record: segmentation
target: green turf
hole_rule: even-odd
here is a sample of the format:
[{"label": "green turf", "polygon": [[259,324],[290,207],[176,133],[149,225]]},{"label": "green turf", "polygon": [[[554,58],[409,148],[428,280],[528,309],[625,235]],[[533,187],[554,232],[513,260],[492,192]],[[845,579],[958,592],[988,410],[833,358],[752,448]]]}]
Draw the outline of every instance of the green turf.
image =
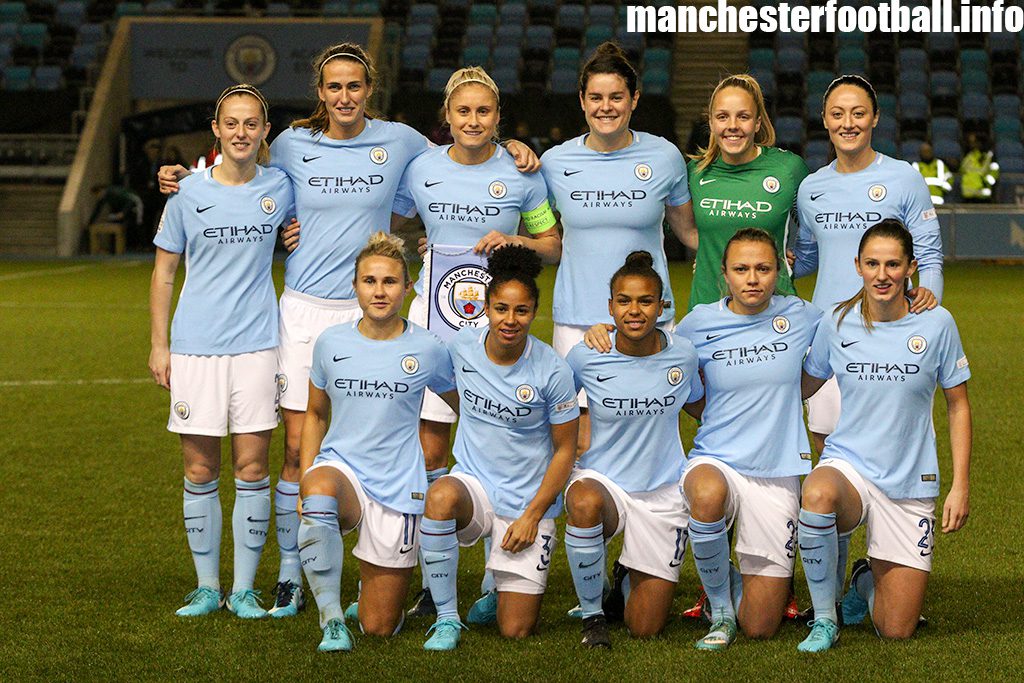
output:
[{"label": "green turf", "polygon": [[[539,636],[519,643],[502,641],[493,628],[472,628],[455,654],[424,653],[421,649],[426,622],[409,622],[401,636],[388,641],[357,636],[355,653],[343,656],[319,656],[315,607],[293,620],[242,623],[227,613],[185,622],[172,614],[195,581],[181,525],[181,461],[177,437],[165,431],[168,395],[147,381],[149,263],[126,261],[0,262],[0,412],[3,422],[0,468],[5,512],[0,552],[5,601],[0,610],[0,678],[6,681],[37,679],[274,679],[477,680],[680,680],[687,678],[730,680],[884,680],[1019,679],[1022,632],[1019,543],[1012,530],[1024,516],[1024,467],[1020,460],[1022,318],[1019,299],[1024,267],[948,265],[945,304],[956,316],[974,375],[970,387],[975,419],[972,518],[963,533],[939,538],[935,570],[925,609],[932,624],[907,643],[881,643],[868,627],[845,629],[839,648],[822,656],[798,656],[794,648],[806,631],[803,625],[787,624],[772,642],[752,642],[741,637],[726,654],[696,653],[691,647],[704,626],[674,618],[661,639],[638,643],[615,629],[613,652],[585,652],[578,647],[578,624],[562,617],[575,600],[562,551],[556,553]],[[466,551],[459,576],[463,614],[475,595],[480,577],[481,550]],[[222,581],[230,585],[230,472],[226,468],[221,489],[225,514]],[[276,578],[277,547],[271,539],[256,583],[268,590]],[[691,562],[686,561],[676,604],[687,607],[699,585]],[[944,402],[938,399],[936,422],[944,476],[950,476]],[[547,269],[537,335],[550,338],[551,269]],[[677,294],[689,291],[689,269],[679,264],[672,270]],[[357,564],[348,561],[343,582],[344,599],[354,596]],[[277,430],[271,455],[274,478],[280,465],[282,434]],[[802,575],[797,576],[801,603],[807,604]],[[857,535],[852,557],[863,551],[863,536]],[[693,426],[684,424],[684,442],[692,439]]]}]

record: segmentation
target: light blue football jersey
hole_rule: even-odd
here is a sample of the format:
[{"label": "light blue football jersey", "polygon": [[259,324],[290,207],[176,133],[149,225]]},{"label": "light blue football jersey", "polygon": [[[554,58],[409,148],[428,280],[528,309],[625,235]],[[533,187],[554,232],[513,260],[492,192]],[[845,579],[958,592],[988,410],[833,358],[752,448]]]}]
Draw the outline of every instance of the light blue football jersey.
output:
[{"label": "light blue football jersey", "polygon": [[852,297],[863,285],[854,265],[860,240],[866,229],[886,218],[900,219],[913,235],[915,256],[918,261],[920,284],[929,289],[941,300],[943,285],[942,269],[943,257],[940,228],[927,186],[922,176],[906,162],[878,153],[868,168],[854,173],[838,173],[834,162],[810,175],[801,183],[797,196],[797,209],[800,227],[795,251],[794,278],[816,271],[818,275],[812,302],[822,310],[830,312],[840,302]]},{"label": "light blue football jersey", "polygon": [[587,391],[591,428],[591,445],[579,460],[579,466],[602,473],[629,493],[649,492],[679,481],[684,463],[684,453],[679,433],[679,413],[685,404],[699,400],[705,394],[698,371],[697,353],[688,339],[665,334],[666,346],[659,353],[643,357],[624,355],[615,349],[613,333],[613,350],[608,353],[600,353],[581,343],[572,348],[566,358],[574,373],[577,387]]},{"label": "light blue football jersey", "polygon": [[286,175],[278,169],[257,166],[256,176],[246,184],[238,186],[222,185],[211,176],[212,168],[182,179],[179,191],[168,199],[154,242],[158,248],[184,255],[186,274],[172,322],[170,349],[172,353],[198,355],[232,355],[274,348],[278,345],[277,305],[271,269],[278,228],[294,211],[291,183]]},{"label": "light blue football jersey", "polygon": [[328,430],[315,461],[340,460],[353,469],[369,497],[389,508],[403,513],[422,514],[427,486],[424,458],[418,432],[419,414],[425,387],[439,394],[454,389],[451,363],[444,345],[435,335],[420,327],[406,321],[406,329],[400,336],[389,340],[371,340],[360,334],[356,321],[330,327],[319,336],[314,348],[310,379],[313,385],[325,391],[331,400],[331,418]]},{"label": "light blue football jersey", "polygon": [[271,144],[271,163],[288,174],[294,185],[297,215],[302,227],[299,245],[286,259],[285,284],[290,289],[324,299],[355,299],[353,283],[355,258],[376,231],[389,231],[392,212],[407,214],[412,207],[395,201],[401,177],[410,161],[429,146],[422,134],[401,123],[367,119],[365,129],[353,139],[335,140],[304,128],[287,128]]},{"label": "light blue football jersey", "polygon": [[553,304],[553,320],[559,324],[584,326],[611,321],[607,308],[610,279],[629,253],[636,250],[649,251],[665,286],[665,299],[669,302],[659,322],[673,321],[674,307],[665,253],[663,224],[665,205],[678,206],[690,201],[685,161],[678,149],[662,137],[634,131],[632,145],[610,153],[602,153],[586,148],[584,135],[550,149],[542,157],[542,169],[551,197],[552,207],[559,212],[564,235],[561,261],[557,272]]},{"label": "light blue football jersey", "polygon": [[[518,171],[511,156],[504,148],[497,146],[493,155],[484,164],[464,165],[453,161],[448,154],[451,144],[429,150],[415,159],[407,168],[398,193],[398,201],[404,204],[414,203],[416,210],[406,214],[411,216],[418,212],[425,225],[428,243],[471,247],[492,230],[509,235],[517,234],[521,215],[538,208],[548,200],[547,186],[541,173],[526,174]],[[415,286],[416,293],[424,295],[425,268]],[[553,222],[544,229],[555,226]]]},{"label": "light blue football jersey", "polygon": [[822,459],[833,458],[847,461],[892,499],[937,497],[940,490],[932,407],[936,383],[947,390],[970,379],[970,371],[955,322],[949,312],[941,307],[918,314],[909,314],[894,322],[875,322],[872,331],[864,328],[859,305],[849,312],[837,329],[834,318],[822,320],[805,363],[807,373],[820,378],[836,376],[842,397],[842,408],[836,430],[826,438]]},{"label": "light blue football jersey", "polygon": [[716,303],[698,305],[678,325],[675,332],[690,340],[696,346],[705,383],[706,403],[689,457],[704,456],[719,459],[743,475],[764,478],[786,477],[807,474],[811,468],[811,456],[804,423],[800,384],[802,363],[822,316],[820,309],[794,296],[773,296],[766,310],[754,315],[741,315],[729,310],[726,298]]},{"label": "light blue football jersey", "polygon": [[[496,513],[503,516],[518,518],[534,498],[553,456],[553,444],[549,426],[569,422],[580,416],[571,370],[550,346],[530,336],[521,358],[512,366],[498,366],[487,357],[484,344],[489,329],[464,328],[448,343],[460,399],[460,415],[453,452],[457,464],[452,470],[466,472],[480,480]],[[561,509],[561,494],[543,516],[556,517]]]}]

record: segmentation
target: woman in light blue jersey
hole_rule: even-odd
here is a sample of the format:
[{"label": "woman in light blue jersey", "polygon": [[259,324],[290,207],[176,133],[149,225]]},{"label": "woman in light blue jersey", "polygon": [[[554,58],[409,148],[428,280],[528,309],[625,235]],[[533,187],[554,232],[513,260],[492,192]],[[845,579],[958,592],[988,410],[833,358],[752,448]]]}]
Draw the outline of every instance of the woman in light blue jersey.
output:
[{"label": "woman in light blue jersey", "polygon": [[[285,455],[275,498],[281,563],[272,617],[294,616],[302,605],[301,578],[296,543],[297,519],[293,511],[298,488],[300,436],[308,399],[307,389],[313,347],[318,336],[328,327],[361,317],[353,288],[355,258],[373,232],[404,220],[412,205],[395,199],[406,166],[430,145],[422,135],[405,124],[382,120],[369,104],[378,80],[371,56],[358,44],[342,43],[323,49],[313,60],[313,85],[318,103],[310,117],[295,121],[272,142],[273,165],[285,171],[293,182],[302,243],[289,254],[285,269],[285,290],[281,297],[279,365],[280,404],[285,428]],[[160,169],[164,179],[186,171],[181,167]],[[524,155],[524,166],[537,159],[531,151]],[[161,188],[174,190],[174,182],[165,182]]]},{"label": "woman in light blue jersey", "polygon": [[[682,483],[689,513],[689,536],[698,573],[711,606],[712,629],[695,646],[704,650],[724,650],[736,636],[738,625],[750,638],[769,638],[776,633],[789,601],[795,553],[793,548],[799,504],[799,477],[810,472],[810,456],[800,400],[801,365],[821,317],[821,311],[797,297],[775,295],[781,265],[776,240],[762,229],[749,228],[738,231],[726,244],[721,269],[730,294],[718,303],[697,305],[675,330],[697,346],[707,399]],[[730,565],[730,526],[733,530],[739,574]]]},{"label": "woman in light blue jersey", "polygon": [[620,532],[625,538],[615,574],[626,597],[623,606],[625,624],[635,637],[651,637],[661,632],[668,618],[686,546],[686,517],[679,479],[685,460],[678,429],[678,414],[684,407],[698,416],[704,391],[699,376],[696,350],[688,340],[659,330],[656,325],[663,309],[663,284],[649,253],[640,251],[631,253],[611,278],[608,310],[615,322],[615,334],[606,354],[578,343],[566,357],[579,388],[585,388],[591,400],[592,438],[590,447],[580,458],[565,495],[568,515],[565,537],[567,555],[583,618],[582,643],[585,647],[611,647],[602,602],[606,558],[605,542]]},{"label": "woman in light blue jersey", "polygon": [[309,391],[310,397],[301,441],[301,521],[298,538],[302,566],[318,605],[323,636],[318,649],[324,652],[352,650],[353,643],[340,603],[340,581],[344,554],[342,535],[358,527],[360,533],[352,554],[359,559],[362,591],[357,616],[363,633],[386,637],[398,632],[404,619],[404,602],[417,555],[417,529],[428,484],[416,424],[422,396],[428,386],[457,405],[449,355],[438,338],[398,315],[410,285],[400,239],[378,232],[356,258],[355,292],[363,315],[359,320],[330,327],[320,335],[314,349]]},{"label": "woman in light blue jersey", "polygon": [[[668,330],[673,324],[674,310],[663,243],[663,221],[667,219],[675,235],[692,249],[696,249],[696,232],[684,157],[672,143],[657,136],[629,129],[630,118],[639,101],[638,74],[617,44],[607,42],[599,46],[580,72],[579,99],[590,132],[554,147],[542,156],[542,170],[563,228],[563,251],[556,279],[553,306],[554,327],[552,345],[563,358],[592,324],[610,321],[603,298],[593,294],[604,290],[611,277],[630,252],[640,249],[652,254],[656,269],[666,286],[666,307],[658,321]],[[586,393],[580,395],[582,410],[579,451],[584,451],[589,443],[589,421],[585,415]]]},{"label": "woman in light blue jersey", "polygon": [[[426,243],[489,255],[494,249],[509,244],[519,244],[537,252],[545,263],[557,263],[561,250],[561,239],[549,204],[547,188],[542,175],[519,173],[510,154],[495,142],[500,119],[498,88],[483,68],[472,66],[454,71],[446,87],[443,111],[455,143],[428,150],[407,166],[398,201],[414,204],[426,228]],[[447,473],[451,426],[457,415],[440,399],[428,391],[421,414],[421,437],[427,462],[428,479],[432,481]],[[429,252],[424,253],[425,262],[409,312],[410,320],[426,327],[428,320]],[[466,616],[469,623],[487,623],[495,619],[496,599],[492,578],[488,571],[483,589],[484,599]],[[417,599],[411,614],[424,614],[430,598],[424,571],[424,591]]]},{"label": "woman in light blue jersey", "polygon": [[[801,184],[796,198],[800,228],[793,258],[794,279],[818,271],[812,302],[822,310],[828,310],[853,295],[861,285],[853,264],[861,236],[868,227],[886,218],[897,218],[911,231],[919,266],[919,285],[908,292],[912,298],[911,313],[918,313],[935,307],[941,300],[943,285],[943,257],[939,225],[926,183],[921,175],[908,164],[875,151],[872,147],[872,135],[879,118],[877,98],[871,84],[860,76],[844,75],[834,80],[824,92],[822,118],[836,156],[833,162],[807,177]],[[825,437],[834,429],[841,409],[840,394],[834,382],[830,382],[808,402],[808,425],[820,454]]]},{"label": "woman in light blue jersey", "polygon": [[842,624],[858,624],[870,611],[876,632],[883,638],[904,639],[912,636],[918,625],[931,566],[936,528],[935,503],[940,491],[932,406],[936,383],[942,387],[947,406],[953,480],[942,509],[941,528],[946,534],[964,527],[969,511],[969,474],[972,434],[971,411],[966,388],[970,372],[954,320],[941,306],[912,316],[913,304],[905,292],[916,267],[913,236],[898,220],[886,219],[868,229],[860,239],[856,267],[863,284],[859,292],[836,307],[834,317],[821,323],[805,363],[805,394],[812,393],[834,374],[843,396],[843,410],[835,431],[827,438],[821,461],[804,482],[799,520],[799,548],[814,607],[813,629],[797,649],[812,652],[827,650],[838,641],[839,629],[835,603],[842,589],[836,575],[841,537],[861,525],[867,526],[867,560],[855,563],[850,590],[842,602]]},{"label": "woman in light blue jersey", "polygon": [[[216,104],[212,129],[224,162],[182,182],[181,191],[169,200],[154,242],[157,248],[150,293],[151,333],[150,371],[156,382],[171,392],[170,431],[180,433],[184,458],[184,526],[198,576],[198,588],[187,596],[178,616],[202,616],[223,606],[219,570],[222,513],[218,493],[222,437],[230,433],[236,494],[232,523],[234,542],[234,583],[226,606],[242,619],[266,617],[253,584],[270,519],[269,442],[277,420],[276,348],[278,344],[277,311],[271,268],[278,227],[293,210],[293,193],[285,173],[258,165],[267,161],[266,135],[269,131],[266,100],[255,87],[240,84],[224,90]],[[169,331],[168,322],[175,277],[183,253],[187,275]]]},{"label": "woman in light blue jersey", "polygon": [[463,627],[457,607],[457,571],[460,545],[468,546],[489,535],[495,541],[486,565],[494,574],[498,596],[497,621],[503,636],[520,639],[535,632],[556,540],[554,519],[561,510],[560,495],[573,465],[579,416],[571,370],[550,347],[528,334],[538,307],[539,293],[535,279],[543,266],[537,253],[517,244],[494,250],[487,263],[492,279],[486,291],[485,303],[489,325],[485,329],[464,328],[448,345],[458,386],[460,417],[454,449],[456,468],[430,485],[421,530],[422,557],[438,618],[424,647],[429,650],[451,650],[457,647]]}]

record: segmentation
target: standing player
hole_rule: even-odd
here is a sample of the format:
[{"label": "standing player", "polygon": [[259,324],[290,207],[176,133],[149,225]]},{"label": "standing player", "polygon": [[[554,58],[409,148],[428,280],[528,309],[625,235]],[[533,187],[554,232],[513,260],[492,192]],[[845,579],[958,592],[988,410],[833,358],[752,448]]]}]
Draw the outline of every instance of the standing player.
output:
[{"label": "standing player", "polygon": [[[454,72],[446,86],[443,110],[455,144],[434,148],[417,157],[407,168],[399,194],[401,203],[413,203],[425,225],[427,243],[465,247],[489,255],[493,249],[509,244],[519,244],[537,252],[545,263],[557,263],[561,252],[561,241],[542,175],[519,173],[509,153],[495,142],[500,119],[498,87],[481,67],[467,67]],[[456,414],[438,397],[428,391],[424,399],[420,427],[430,483],[447,473],[451,423],[456,422]],[[468,623],[487,623],[494,620],[497,598],[489,571],[485,577],[484,598],[467,614]],[[430,266],[426,264],[416,285],[417,295],[410,306],[410,321],[427,326],[426,276]],[[424,570],[424,594],[418,597],[412,613],[421,614],[430,599]],[[485,555],[490,553],[490,540],[485,541]],[[526,235],[518,235],[522,226]]]},{"label": "standing player", "polygon": [[424,647],[429,650],[453,650],[459,642],[462,626],[457,609],[457,575],[460,544],[468,546],[489,535],[495,542],[486,565],[494,574],[498,594],[497,621],[503,637],[523,638],[535,631],[556,541],[554,520],[561,508],[560,495],[574,463],[579,412],[570,368],[549,347],[528,334],[540,299],[535,279],[542,267],[539,255],[523,246],[511,245],[493,251],[487,265],[492,278],[485,295],[488,328],[462,330],[449,345],[459,393],[460,417],[454,449],[457,463],[452,473],[437,480],[429,489],[421,529],[421,550],[438,616]]},{"label": "standing player", "polygon": [[[696,350],[688,340],[661,332],[656,326],[663,310],[663,285],[648,252],[632,252],[611,279],[608,309],[615,323],[615,337],[607,344],[610,354],[590,349],[582,343],[574,347],[566,358],[576,377],[576,387],[586,389],[592,405],[592,442],[573,473],[566,494],[568,517],[565,535],[566,551],[583,618],[583,644],[588,647],[611,647],[602,606],[606,540],[619,533],[624,533],[623,551],[618,563],[629,569],[629,591],[625,603],[625,623],[635,637],[651,637],[661,632],[667,620],[686,545],[686,517],[679,483],[685,457],[678,432],[678,416],[684,405],[699,402],[704,392],[698,375]],[[699,404],[692,409],[699,416]]]},{"label": "standing player", "polygon": [[[868,227],[886,218],[898,218],[911,231],[920,268],[919,286],[911,291],[912,300],[911,313],[918,313],[934,307],[941,301],[943,282],[942,270],[943,258],[939,225],[925,180],[908,163],[891,158],[872,149],[872,133],[879,120],[877,97],[870,83],[860,76],[844,75],[834,80],[825,91],[823,102],[823,121],[836,155],[836,160],[807,177],[798,190],[797,203],[800,228],[795,251],[794,278],[818,271],[812,302],[820,309],[829,310],[855,293],[861,285],[853,264],[859,240]],[[825,436],[834,430],[840,411],[840,392],[835,381],[831,381],[808,402],[808,427],[814,438],[816,448],[821,454]]]},{"label": "standing player", "polygon": [[[307,390],[313,345],[321,332],[330,326],[358,319],[361,315],[352,286],[355,258],[372,232],[411,211],[411,205],[395,202],[399,182],[409,162],[428,147],[427,139],[405,124],[383,121],[368,106],[377,78],[370,56],[357,44],[343,43],[324,49],[313,61],[317,106],[309,118],[296,121],[273,141],[273,164],[286,172],[293,182],[302,245],[287,256],[285,271],[285,290],[281,298],[279,366],[280,403],[286,431],[284,463],[274,499],[281,564],[272,617],[293,616],[302,607],[301,576],[296,538],[298,528],[295,504],[298,493],[300,435],[308,399]],[[177,189],[169,180],[185,169],[163,168],[161,189]],[[536,159],[531,152],[524,155],[526,167]]]},{"label": "standing player", "polygon": [[[652,254],[655,269],[666,285],[667,303],[658,323],[667,329],[672,327],[674,310],[663,243],[663,220],[667,219],[674,233],[687,246],[696,250],[697,241],[685,163],[680,151],[666,139],[629,129],[630,118],[639,101],[638,75],[620,48],[613,43],[602,43],[583,67],[579,81],[579,99],[590,132],[548,150],[542,157],[542,169],[564,230],[563,252],[556,279],[553,306],[553,348],[564,357],[591,325],[610,320],[602,299],[593,294],[604,290],[615,271],[630,252],[639,249]],[[585,416],[586,396],[581,393],[580,453],[589,445],[589,422]]]},{"label": "standing player", "polygon": [[[724,650],[736,636],[737,622],[749,638],[769,638],[777,631],[788,603],[795,555],[794,538],[799,507],[799,477],[810,472],[810,456],[800,399],[801,365],[822,313],[796,296],[776,296],[781,264],[776,237],[754,227],[737,231],[725,245],[721,268],[730,293],[719,302],[696,306],[675,330],[697,346],[707,399],[682,483],[689,513],[689,536],[697,569],[711,606],[712,628],[696,645],[699,650]],[[733,526],[742,585],[731,575],[729,528]],[[742,589],[742,601],[734,598]]]},{"label": "standing player", "polygon": [[310,379],[309,400],[301,441],[301,523],[298,536],[302,565],[318,605],[323,636],[319,651],[351,651],[353,642],[340,604],[340,583],[343,555],[342,534],[359,527],[359,538],[352,554],[360,560],[362,594],[357,611],[362,632],[386,637],[398,632],[404,617],[403,605],[417,554],[417,524],[422,513],[427,482],[416,424],[423,393],[428,386],[440,394],[454,389],[450,359],[443,345],[437,337],[400,317],[399,312],[411,284],[402,252],[402,240],[377,232],[357,256],[354,287],[363,318],[333,327],[321,333],[315,345]]},{"label": "standing player", "polygon": [[[231,435],[236,494],[232,523],[234,542],[234,583],[226,606],[241,618],[265,617],[252,584],[268,530],[270,511],[268,452],[272,429],[277,425],[276,384],[277,311],[271,268],[277,229],[293,210],[293,194],[286,174],[257,164],[267,160],[266,136],[269,130],[266,101],[257,89],[246,84],[227,88],[217,100],[212,128],[223,163],[182,181],[180,192],[169,200],[154,242],[157,248],[150,295],[151,335],[150,371],[158,384],[170,390],[171,410],[168,429],[181,435],[184,463],[184,511],[185,529],[198,577],[198,588],[189,594],[178,616],[199,616],[218,610],[222,604],[219,571],[222,514],[218,490],[222,436]],[[185,253],[186,275],[168,339],[168,321],[176,271]]]},{"label": "standing player", "polygon": [[821,461],[804,482],[799,522],[799,546],[814,608],[812,631],[797,649],[814,653],[831,648],[840,637],[835,605],[840,589],[835,579],[839,555],[838,533],[846,534],[862,524],[867,526],[870,570],[855,573],[842,615],[855,624],[870,609],[877,634],[884,638],[905,639],[914,634],[921,612],[934,548],[935,500],[940,491],[932,408],[936,382],[941,386],[946,399],[952,457],[953,481],[943,507],[941,527],[946,534],[962,528],[968,516],[972,423],[966,383],[971,375],[953,317],[942,307],[912,315],[913,305],[905,291],[916,268],[913,235],[897,220],[887,219],[867,229],[859,242],[856,270],[863,285],[857,293],[836,307],[834,318],[821,322],[805,364],[806,394],[818,389],[832,374],[838,378],[844,406],[836,429],[827,439]]},{"label": "standing player", "polygon": [[[717,303],[728,290],[720,266],[726,243],[740,227],[754,227],[764,229],[774,240],[779,253],[783,253],[787,243],[798,187],[809,172],[800,156],[774,147],[775,133],[767,112],[761,88],[753,77],[742,74],[724,78],[712,93],[708,108],[710,138],[708,146],[688,162],[688,176],[699,240],[689,301],[689,311],[699,304]],[[790,273],[787,268],[778,272],[777,290],[780,295],[796,295]]]}]

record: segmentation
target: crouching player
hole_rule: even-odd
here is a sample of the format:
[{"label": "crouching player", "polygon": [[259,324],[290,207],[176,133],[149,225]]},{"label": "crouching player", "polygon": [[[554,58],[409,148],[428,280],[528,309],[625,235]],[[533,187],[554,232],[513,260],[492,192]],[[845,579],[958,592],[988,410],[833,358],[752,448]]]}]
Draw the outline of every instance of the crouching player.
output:
[{"label": "crouching player", "polygon": [[836,307],[835,320],[822,320],[805,363],[805,394],[813,393],[834,373],[843,399],[838,425],[826,440],[821,461],[804,482],[799,520],[799,546],[815,613],[811,633],[797,648],[805,653],[829,650],[840,637],[835,604],[840,588],[836,575],[841,537],[861,525],[867,526],[867,551],[871,565],[858,562],[842,610],[845,624],[860,622],[870,610],[876,631],[884,638],[909,639],[918,625],[931,566],[936,526],[935,501],[940,491],[932,408],[936,382],[943,388],[949,420],[953,481],[942,510],[941,531],[948,533],[962,528],[968,516],[972,423],[966,383],[971,375],[954,320],[941,306],[912,315],[906,288],[916,269],[912,234],[896,219],[886,219],[866,230],[860,241],[855,267],[863,282],[859,293]]},{"label": "crouching player", "polygon": [[[678,414],[686,406],[698,415],[703,389],[699,376],[696,350],[687,339],[664,333],[656,327],[664,309],[663,284],[648,251],[634,251],[611,277],[608,308],[616,326],[612,337],[600,345],[607,354],[578,343],[566,356],[579,388],[587,390],[591,419],[591,442],[572,475],[566,494],[568,518],[565,534],[566,551],[583,618],[583,646],[611,647],[602,606],[607,539],[623,532],[625,545],[618,563],[630,572],[624,583],[626,625],[634,636],[645,637],[659,634],[667,620],[686,545],[686,518],[679,481],[685,459],[678,428]],[[603,325],[596,329],[605,338]]]},{"label": "crouching player", "polygon": [[360,529],[353,555],[360,560],[361,596],[357,607],[360,626],[365,633],[389,637],[401,628],[408,585],[417,559],[417,530],[427,486],[423,454],[418,434],[418,414],[426,387],[454,401],[451,365],[446,348],[436,336],[400,317],[399,312],[411,285],[400,239],[377,232],[356,259],[354,287],[363,316],[359,320],[330,327],[316,340],[310,377],[309,402],[301,439],[301,521],[298,537],[301,564],[318,606],[323,637],[319,651],[349,651],[353,645],[339,599],[343,554],[342,533]]},{"label": "crouching player", "polygon": [[449,344],[459,394],[460,416],[454,448],[455,468],[430,486],[421,531],[422,556],[438,617],[423,648],[430,650],[451,650],[457,647],[463,627],[457,608],[457,574],[460,546],[470,546],[489,535],[494,540],[486,568],[493,571],[498,595],[497,620],[502,636],[523,638],[535,632],[556,540],[554,519],[561,509],[560,493],[569,477],[575,455],[579,412],[571,370],[552,348],[528,334],[537,311],[539,292],[535,279],[542,267],[539,255],[524,246],[513,245],[494,250],[487,262],[492,279],[485,294],[487,329],[464,329]]}]

